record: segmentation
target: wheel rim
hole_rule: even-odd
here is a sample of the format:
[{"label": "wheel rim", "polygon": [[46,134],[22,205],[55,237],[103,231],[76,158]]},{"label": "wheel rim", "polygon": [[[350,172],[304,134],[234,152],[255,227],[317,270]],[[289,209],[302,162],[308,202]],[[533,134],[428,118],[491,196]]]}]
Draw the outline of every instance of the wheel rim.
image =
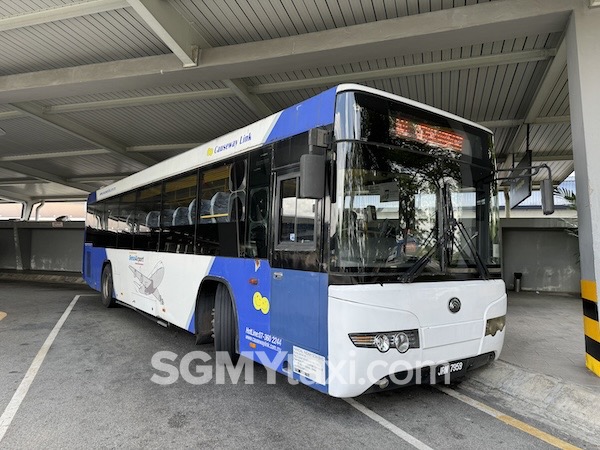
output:
[{"label": "wheel rim", "polygon": [[110,278],[108,274],[105,274],[103,281],[102,288],[103,292],[103,296],[107,299],[110,297],[109,288],[109,278]]}]

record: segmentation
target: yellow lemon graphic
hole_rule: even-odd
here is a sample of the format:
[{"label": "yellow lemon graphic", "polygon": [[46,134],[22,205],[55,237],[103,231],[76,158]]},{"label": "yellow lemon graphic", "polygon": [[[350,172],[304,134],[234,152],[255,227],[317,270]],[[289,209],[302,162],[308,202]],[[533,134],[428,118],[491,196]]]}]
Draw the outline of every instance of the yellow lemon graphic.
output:
[{"label": "yellow lemon graphic", "polygon": [[256,292],[253,297],[253,305],[255,309],[260,311],[264,314],[268,314],[268,313],[270,309],[270,303],[268,299],[258,292]]},{"label": "yellow lemon graphic", "polygon": [[213,148],[211,146],[209,149],[208,147],[207,154],[208,156],[212,156],[214,152]]},{"label": "yellow lemon graphic", "polygon": [[253,297],[253,305],[256,310],[260,310],[262,299],[262,295],[258,292],[256,292]]}]

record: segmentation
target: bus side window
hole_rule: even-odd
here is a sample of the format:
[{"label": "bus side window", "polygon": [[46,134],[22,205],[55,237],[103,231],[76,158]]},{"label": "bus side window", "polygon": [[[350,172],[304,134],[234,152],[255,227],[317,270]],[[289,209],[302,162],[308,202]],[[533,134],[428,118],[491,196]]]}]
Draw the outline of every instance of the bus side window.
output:
[{"label": "bus side window", "polygon": [[293,177],[281,181],[279,193],[280,199],[280,210],[278,241],[281,244],[287,244],[291,243],[304,244],[313,243],[315,239],[316,200],[299,198],[299,177]]},{"label": "bus side window", "polygon": [[118,233],[118,248],[129,249],[133,248],[133,234],[135,226],[135,205],[136,197],[135,192],[124,195],[121,199],[119,207],[118,220],[118,228],[117,226]]},{"label": "bus side window", "polygon": [[119,197],[108,198],[105,204],[104,218],[103,223],[103,229],[105,233],[106,240],[103,245],[107,248],[117,248],[117,237],[118,225]]},{"label": "bus side window", "polygon": [[188,211],[189,206],[196,197],[197,185],[197,173],[183,175],[165,182],[162,205],[161,220],[161,231],[160,246],[162,251],[181,253],[192,253],[194,244],[195,224],[190,223]]},{"label": "bus side window", "polygon": [[268,254],[268,237],[269,213],[270,201],[269,188],[271,169],[271,151],[267,148],[252,154],[249,161],[249,172],[248,189],[249,197],[248,206],[249,210],[248,215],[246,233],[246,244],[243,252],[245,257],[262,258],[267,258]]},{"label": "bus side window", "polygon": [[143,250],[156,251],[158,246],[160,213],[161,205],[161,184],[156,184],[139,190],[136,199],[136,216],[140,221],[143,217],[144,222],[140,223],[138,227],[134,229],[134,249]]}]

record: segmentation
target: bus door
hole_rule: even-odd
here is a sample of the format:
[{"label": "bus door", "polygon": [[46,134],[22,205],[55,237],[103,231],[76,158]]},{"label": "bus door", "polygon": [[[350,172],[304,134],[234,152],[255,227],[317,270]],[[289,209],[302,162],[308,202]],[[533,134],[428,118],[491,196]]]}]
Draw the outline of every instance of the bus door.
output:
[{"label": "bus door", "polygon": [[275,194],[272,217],[273,243],[271,257],[271,333],[274,338],[281,338],[286,344],[282,349],[292,353],[294,346],[326,357],[327,347],[327,274],[322,272],[322,238],[323,200],[299,198],[300,181],[299,172],[289,170],[277,172],[274,180]]}]

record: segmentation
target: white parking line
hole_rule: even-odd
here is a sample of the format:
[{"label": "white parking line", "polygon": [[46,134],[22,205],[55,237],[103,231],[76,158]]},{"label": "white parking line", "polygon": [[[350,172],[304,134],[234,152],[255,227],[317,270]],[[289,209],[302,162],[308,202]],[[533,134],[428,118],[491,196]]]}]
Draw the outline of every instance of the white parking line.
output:
[{"label": "white parking line", "polygon": [[0,443],[3,438],[27,393],[37,373],[58,333],[75,305],[80,297],[89,295],[79,295],[75,296],[55,326],[37,354],[14,395],[0,418]]},{"label": "white parking line", "polygon": [[574,450],[578,450],[579,448],[560,439],[536,428],[526,423],[505,414],[497,410],[456,391],[442,386],[435,386],[438,390],[475,408],[509,425],[533,436],[549,444],[561,449]]},{"label": "white parking line", "polygon": [[390,431],[408,443],[421,450],[431,450],[433,449],[416,438],[385,419],[363,405],[352,399],[343,399],[349,404],[359,411],[364,414]]}]

